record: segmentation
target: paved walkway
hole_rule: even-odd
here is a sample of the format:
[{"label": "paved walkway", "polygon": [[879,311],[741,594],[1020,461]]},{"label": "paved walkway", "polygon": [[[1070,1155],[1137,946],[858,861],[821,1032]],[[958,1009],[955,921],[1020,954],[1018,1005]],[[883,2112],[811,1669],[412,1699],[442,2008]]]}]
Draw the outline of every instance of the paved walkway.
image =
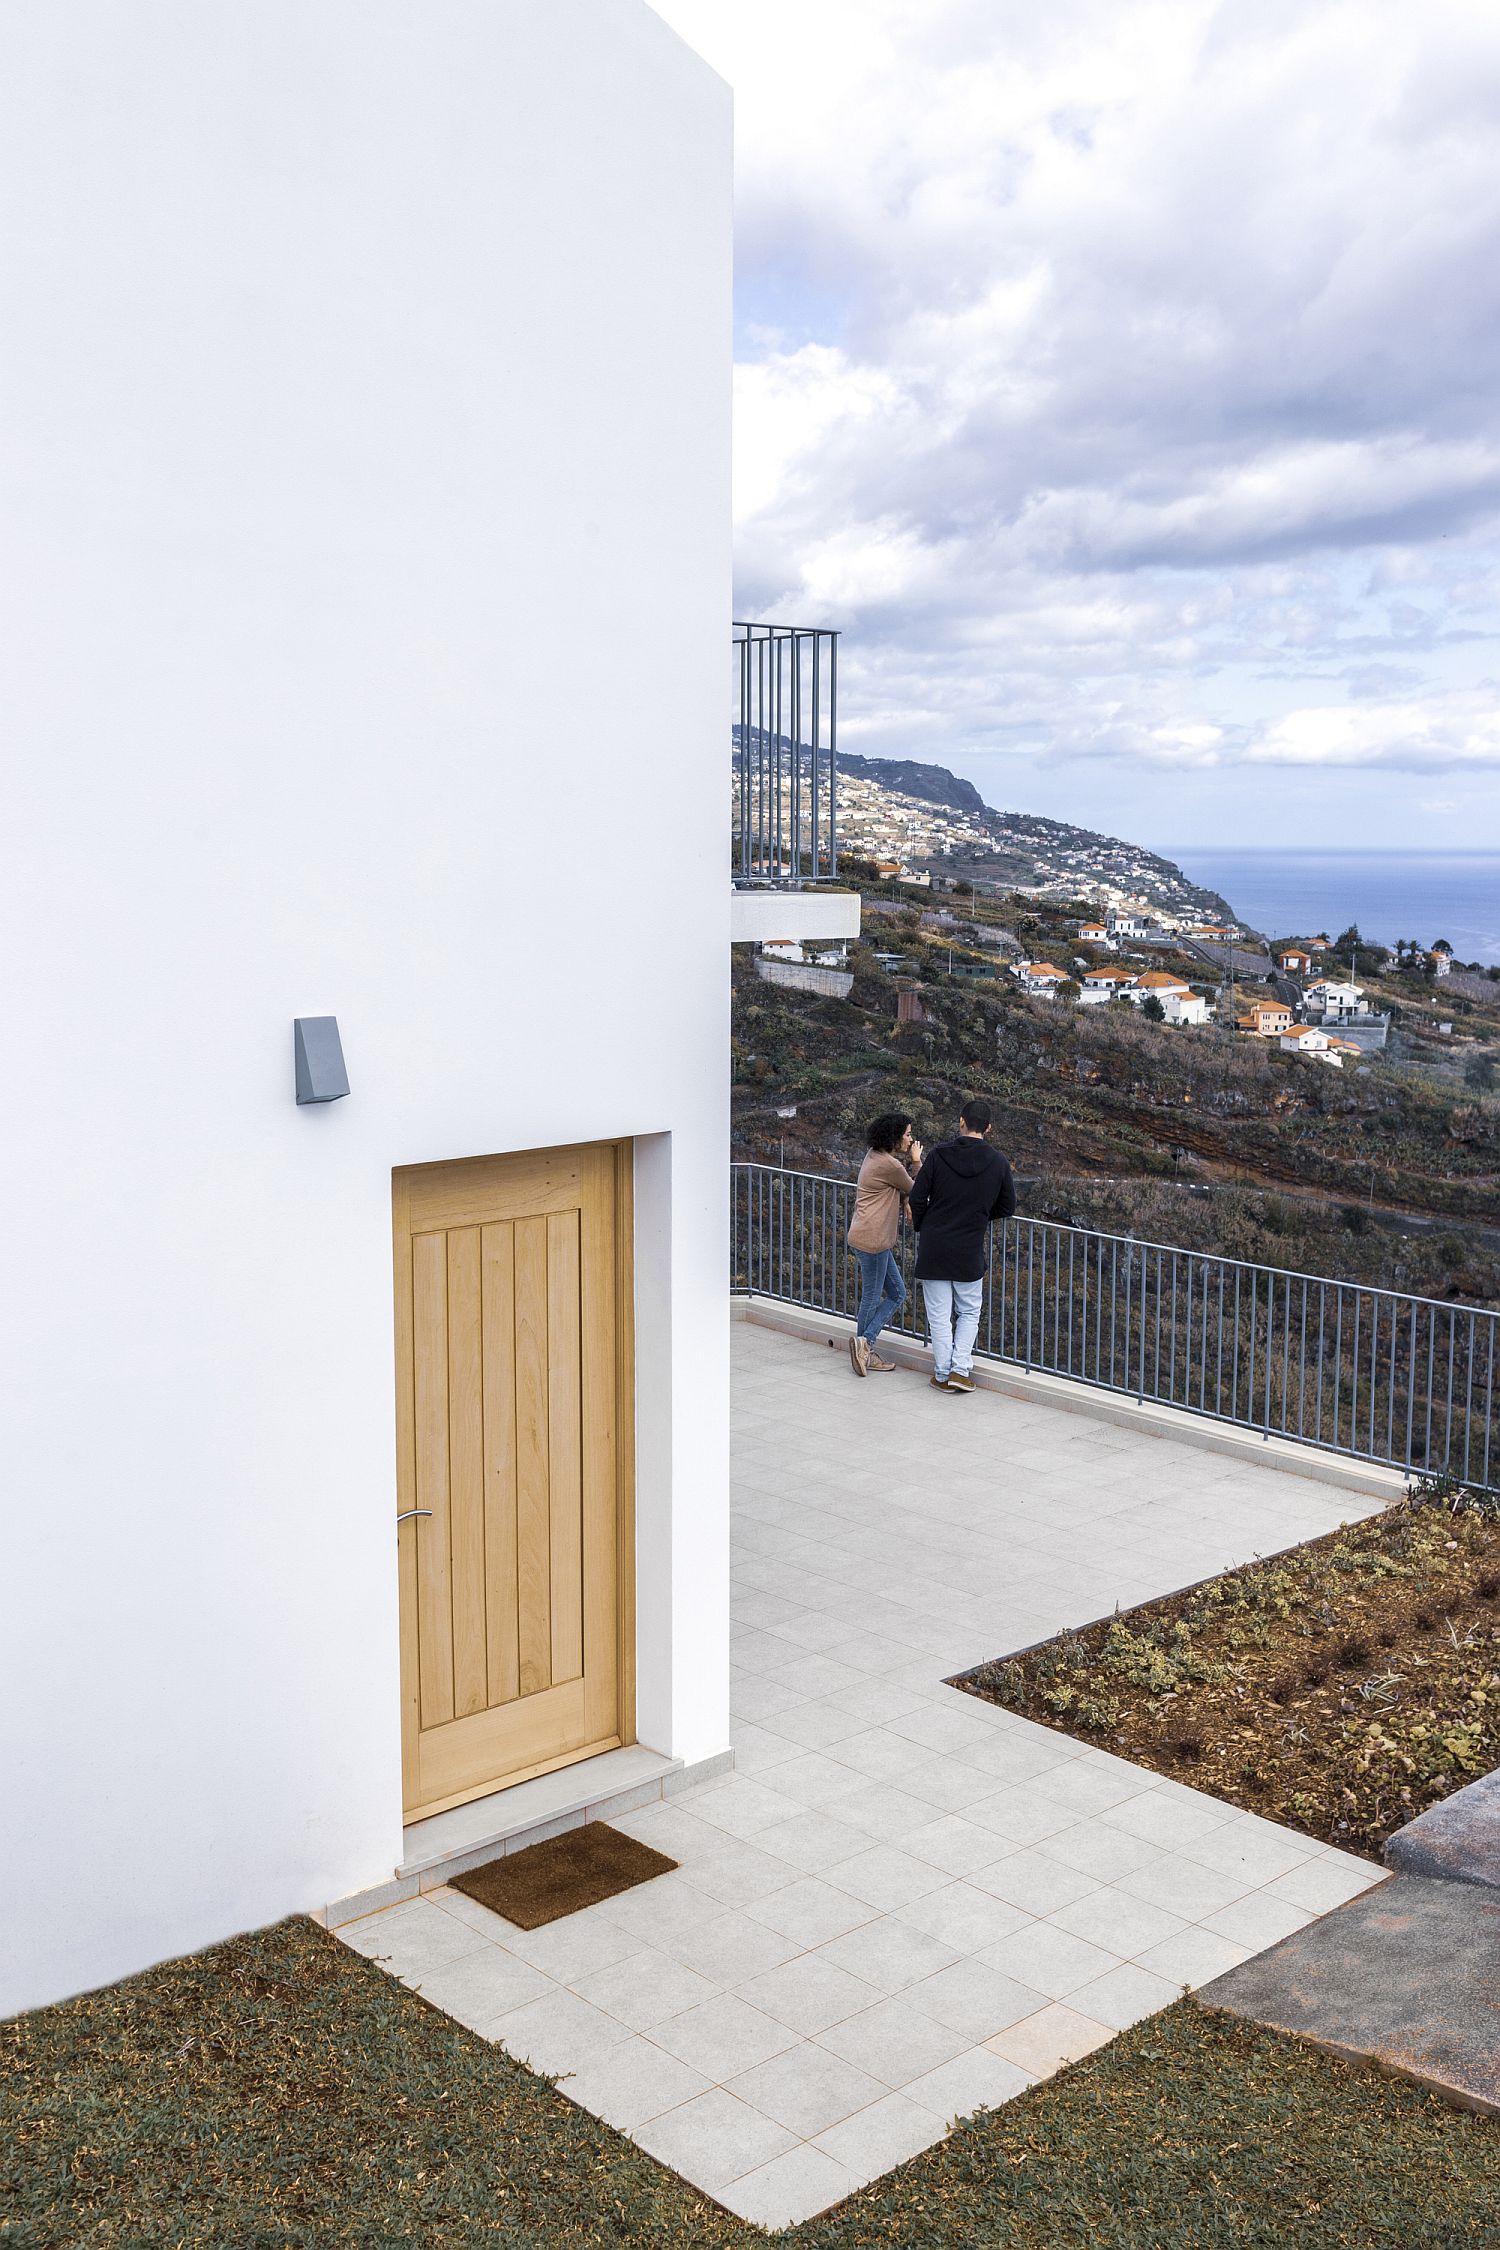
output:
[{"label": "paved walkway", "polygon": [[1332,1528],[1371,1503],[1283,1472],[989,1393],[949,1398],[906,1372],[856,1382],[843,1355],[744,1324],[736,1326],[735,1772],[617,1822],[672,1855],[681,1871],[530,1935],[444,1889],[339,1931],[456,2017],[562,2080],[564,2090],[739,2214],[772,2227],[810,2216],[940,2138],[954,2118],[1001,2101],[1380,1880],[1378,1870],[1129,1763],[959,1694],[942,1683],[957,1670]]},{"label": "paved walkway", "polygon": [[1500,2117],[1500,1894],[1492,1887],[1399,1874],[1390,1881],[1236,1968],[1208,1987],[1210,2004],[1414,2079],[1458,2104]]}]

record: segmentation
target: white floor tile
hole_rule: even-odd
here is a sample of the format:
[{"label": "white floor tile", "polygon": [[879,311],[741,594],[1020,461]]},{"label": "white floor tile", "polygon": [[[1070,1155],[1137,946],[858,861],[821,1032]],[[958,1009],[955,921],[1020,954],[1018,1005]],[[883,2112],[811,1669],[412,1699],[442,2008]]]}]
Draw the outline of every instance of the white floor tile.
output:
[{"label": "white floor tile", "polygon": [[539,2072],[558,2074],[581,2068],[630,2036],[628,2027],[617,2019],[589,2005],[572,1992],[558,1988],[546,1996],[497,2016],[485,2029],[485,2035],[503,2045],[510,2054]]},{"label": "white floor tile", "polygon": [[335,1934],[342,1943],[387,1967],[391,1973],[408,1980],[484,1949],[494,1941],[439,1905],[419,1898],[339,1928]]},{"label": "white floor tile", "polygon": [[1211,1808],[1168,1795],[1167,1788],[1158,1788],[1128,1799],[1098,1815],[1103,1824],[1157,1845],[1177,1849],[1220,1828],[1231,1813],[1231,1807]]},{"label": "white floor tile", "polygon": [[634,1951],[644,1946],[666,1947],[683,1932],[725,1912],[722,1903],[688,1881],[678,1872],[654,1879],[604,1902],[603,1911],[610,1921],[636,1940]]},{"label": "white floor tile", "polygon": [[790,1818],[801,1809],[795,1800],[780,1794],[773,1786],[736,1776],[684,1792],[680,1800],[681,1807],[714,1828],[748,1840]]},{"label": "white floor tile", "polygon": [[693,1924],[665,1941],[665,1949],[679,1962],[719,1988],[737,1985],[790,1959],[797,1949],[795,1941],[740,1911],[732,1910],[707,1921]]},{"label": "white floor tile", "polygon": [[812,1949],[876,1919],[876,1910],[818,1877],[804,1877],[747,1906],[745,1912],[752,1919],[788,1937],[803,1948]]},{"label": "white floor tile", "polygon": [[841,2057],[874,2074],[895,2091],[974,2043],[964,2034],[940,2023],[935,2017],[911,2005],[906,1995],[899,1993],[819,2034],[819,2043]]},{"label": "white floor tile", "polygon": [[1138,1966],[1182,1988],[1196,1989],[1249,1958],[1249,1948],[1196,1925],[1135,1956]]},{"label": "white floor tile", "polygon": [[743,1908],[796,1880],[799,1872],[787,1862],[736,1839],[718,1836],[718,1843],[681,1860],[682,1879],[724,1908]]},{"label": "white floor tile", "polygon": [[1128,1959],[1184,1929],[1187,1919],[1114,1887],[1105,1887],[1047,1917],[1062,1929],[1104,1948],[1121,1959]]},{"label": "white floor tile", "polygon": [[1093,1876],[1078,1871],[1034,1848],[1010,1853],[969,1877],[972,1885],[1034,1916],[1046,1916],[1089,1896],[1102,1887]]},{"label": "white floor tile", "polygon": [[882,1994],[877,1986],[820,1955],[802,1953],[778,1967],[750,1979],[737,1989],[737,1997],[781,2022],[806,2039],[874,2004]]},{"label": "white floor tile", "polygon": [[718,2199],[744,2220],[770,2230],[787,2227],[824,2211],[863,2184],[829,2154],[810,2143],[802,2143],[720,2189]]},{"label": "white floor tile", "polygon": [[1128,1962],[1120,1968],[1078,1989],[1070,1997],[1069,2005],[1080,2014],[1119,2030],[1165,2007],[1181,1996],[1181,1987]]},{"label": "white floor tile", "polygon": [[1120,1830],[1103,1827],[1095,1817],[1045,1839],[1036,1847],[1041,1857],[1067,1867],[1099,1884],[1117,1882],[1125,1876],[1167,1856],[1167,1848]]},{"label": "white floor tile", "polygon": [[897,1910],[894,1918],[939,1939],[959,1954],[975,1954],[1035,1919],[1018,1907],[965,1882],[955,1880]]},{"label": "white floor tile", "polygon": [[1017,1848],[1008,1840],[958,1814],[948,1814],[909,1832],[901,1839],[902,1849],[955,1877],[969,1877],[1012,1853]]},{"label": "white floor tile", "polygon": [[603,2051],[562,2080],[562,2090],[571,2098],[621,2131],[634,2133],[648,2118],[677,2107],[708,2091],[711,2082],[672,2055],[640,2038],[630,2038]]},{"label": "white floor tile", "polygon": [[1387,1878],[1383,1869],[1361,1863],[1362,1873],[1350,1870],[1336,1863],[1320,1859],[1307,1861],[1265,1887],[1279,1899],[1318,1915],[1330,1911]]},{"label": "white floor tile", "polygon": [[1199,1921],[1228,1905],[1250,1887],[1238,1873],[1224,1873],[1181,1855],[1171,1854],[1119,1878],[1116,1887],[1127,1894],[1162,1907],[1186,1920]]},{"label": "white floor tile", "polygon": [[897,1992],[951,1966],[961,1958],[956,1949],[898,1916],[885,1916],[821,1947],[818,1956],[886,1993]]},{"label": "white floor tile", "polygon": [[797,2043],[797,2036],[787,2026],[731,1994],[721,1994],[651,2028],[649,2038],[710,2079],[722,2083]]},{"label": "white floor tile", "polygon": [[837,1870],[838,1887],[882,1912],[890,1912],[946,1886],[950,1879],[944,1871],[891,1845],[879,1845],[840,1864]]},{"label": "white floor tile", "polygon": [[1121,1957],[1048,1921],[1036,1921],[984,1948],[978,1957],[988,1966],[1057,2002],[1120,1964]]},{"label": "white floor tile", "polygon": [[933,2111],[898,2093],[891,2093],[818,2136],[816,2145],[847,2169],[855,2186],[863,2185],[918,2154],[944,2136],[946,2125]]},{"label": "white floor tile", "polygon": [[496,1945],[486,1945],[479,1951],[404,1979],[428,2001],[474,2031],[485,2032],[504,2012],[557,1991],[557,1985],[527,1963]]},{"label": "white floor tile", "polygon": [[635,2135],[642,2147],[695,2184],[716,2195],[737,2179],[797,2145],[795,2136],[749,2104],[739,2100],[719,2085],[707,2092],[642,2124]]},{"label": "white floor tile", "polygon": [[968,2116],[982,2108],[995,2108],[1014,2098],[1033,2082],[1027,2071],[986,2047],[977,2045],[907,2084],[904,2096],[949,2123]]},{"label": "white floor tile", "polygon": [[1206,1917],[1203,1926],[1211,1932],[1244,1946],[1248,1952],[1261,1951],[1295,1932],[1315,1917],[1311,1912],[1261,1890],[1248,1893],[1219,1912]]},{"label": "white floor tile", "polygon": [[812,2041],[803,2041],[781,2054],[736,2076],[728,2088],[803,2139],[810,2139],[884,2095],[884,2085],[856,2065]]},{"label": "white floor tile", "polygon": [[977,2046],[1010,2023],[1036,2012],[1047,1995],[973,1958],[962,1960],[907,1988],[901,1997]]},{"label": "white floor tile", "polygon": [[661,1951],[651,1950],[636,1953],[611,1965],[571,1980],[570,1988],[583,1999],[625,2023],[632,2031],[640,2032],[715,1995],[720,1986]]},{"label": "white floor tile", "polygon": [[991,2050],[1035,2078],[1044,2078],[1100,2047],[1115,2035],[1114,2029],[1063,2004],[1056,2003],[1010,2026],[987,2041]]},{"label": "white floor tile", "polygon": [[864,1722],[838,1698],[809,1698],[799,1696],[763,1722],[765,1731],[779,1734],[804,1750],[830,1748],[862,1729]]}]

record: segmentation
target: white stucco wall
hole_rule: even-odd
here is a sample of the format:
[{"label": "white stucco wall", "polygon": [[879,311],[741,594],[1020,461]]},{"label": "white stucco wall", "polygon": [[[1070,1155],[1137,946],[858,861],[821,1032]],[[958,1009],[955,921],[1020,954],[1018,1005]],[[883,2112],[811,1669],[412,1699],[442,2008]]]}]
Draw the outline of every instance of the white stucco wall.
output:
[{"label": "white stucco wall", "polygon": [[[727,1741],[726,882],[730,117],[725,87],[637,0],[0,0],[0,321],[8,808],[1,907],[8,1062],[0,1460],[5,1495],[0,2012],[49,1999],[390,1876],[400,1850],[389,1188],[393,1165],[603,1137],[641,1135],[640,1738],[691,1759]],[[326,1110],[293,1105],[291,1020],[337,1013],[354,1091]],[[664,874],[684,949],[660,980],[641,963]]]}]

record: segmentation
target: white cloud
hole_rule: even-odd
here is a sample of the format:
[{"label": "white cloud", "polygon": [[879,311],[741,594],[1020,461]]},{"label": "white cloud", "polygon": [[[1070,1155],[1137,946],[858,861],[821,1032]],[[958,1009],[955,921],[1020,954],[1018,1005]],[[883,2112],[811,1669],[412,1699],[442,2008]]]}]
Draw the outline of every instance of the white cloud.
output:
[{"label": "white cloud", "polygon": [[1426,697],[1421,700],[1305,708],[1289,713],[1259,733],[1243,752],[1247,763],[1291,766],[1388,767],[1400,770],[1440,770],[1500,766],[1500,688]]},{"label": "white cloud", "polygon": [[1301,766],[1489,763],[1483,719],[1452,702],[1463,646],[1474,643],[1465,692],[1494,663],[1500,540],[1500,9],[1442,0],[1086,0],[658,0],[659,9],[736,84],[743,351],[737,391],[740,614],[795,614],[843,626],[850,724],[935,754],[1110,758],[1212,773],[1241,761]]}]

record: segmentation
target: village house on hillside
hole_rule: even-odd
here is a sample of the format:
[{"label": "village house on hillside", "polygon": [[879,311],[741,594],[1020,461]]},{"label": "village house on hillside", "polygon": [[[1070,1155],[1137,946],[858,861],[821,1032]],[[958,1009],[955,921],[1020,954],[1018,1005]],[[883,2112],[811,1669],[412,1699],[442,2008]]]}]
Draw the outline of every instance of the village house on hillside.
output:
[{"label": "village house on hillside", "polygon": [[1359,1055],[1362,1051],[1356,1044],[1336,1038],[1316,1026],[1293,1024],[1279,1035],[1278,1043],[1282,1050],[1308,1056],[1336,1067],[1342,1067],[1346,1055]]},{"label": "village house on hillside", "polygon": [[1128,988],[1134,981],[1134,973],[1125,967],[1107,966],[1086,971],[1082,978],[1082,993],[1086,1000],[1093,1001],[1112,999],[1117,993]]},{"label": "village house on hillside", "polygon": [[1048,962],[1023,962],[1015,965],[1015,973],[1024,991],[1035,996],[1053,997],[1060,985],[1067,981],[1067,972]]},{"label": "village house on hillside", "polygon": [[1236,1019],[1237,1030],[1261,1038],[1278,1038],[1291,1027],[1294,1019],[1291,1007],[1281,1000],[1256,999],[1241,1009]]}]

